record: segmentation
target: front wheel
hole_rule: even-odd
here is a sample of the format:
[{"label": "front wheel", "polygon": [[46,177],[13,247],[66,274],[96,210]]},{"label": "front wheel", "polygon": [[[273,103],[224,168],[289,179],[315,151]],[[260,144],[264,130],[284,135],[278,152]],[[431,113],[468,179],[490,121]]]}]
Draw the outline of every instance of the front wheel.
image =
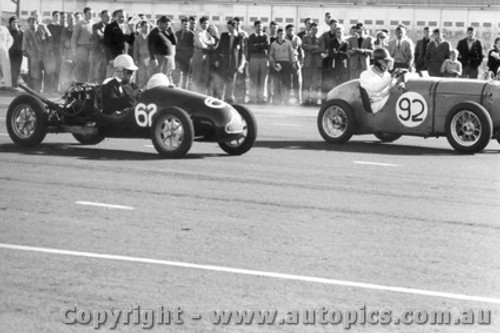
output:
[{"label": "front wheel", "polygon": [[230,155],[241,155],[249,151],[253,146],[256,140],[257,134],[257,125],[256,120],[254,116],[248,109],[243,106],[237,105],[233,105],[233,108],[241,115],[243,122],[243,132],[240,137],[232,141],[228,142],[219,142],[219,146],[223,150]]},{"label": "front wheel", "polygon": [[398,139],[402,136],[401,134],[383,133],[376,133],[374,134],[380,141],[385,142],[392,142],[397,140]]},{"label": "front wheel", "polygon": [[452,147],[457,151],[461,153],[471,154],[482,151],[487,145],[492,137],[493,126],[491,118],[486,110],[479,104],[471,102],[457,104],[447,115],[445,126],[447,139]]},{"label": "front wheel", "polygon": [[73,137],[80,143],[84,145],[96,145],[103,141],[105,137],[97,133],[91,134],[84,134],[72,133]]},{"label": "front wheel", "polygon": [[317,120],[317,125],[320,133],[324,140],[329,143],[340,144],[347,142],[353,136],[355,125],[355,119],[351,107],[345,102],[341,100],[333,100],[324,104],[320,109]]},{"label": "front wheel", "polygon": [[19,145],[25,147],[33,147],[42,142],[46,135],[48,130],[48,120],[45,108],[41,101],[34,97],[27,95],[21,95],[14,99],[9,106],[6,117],[7,128],[9,135],[14,142]]},{"label": "front wheel", "polygon": [[154,119],[150,131],[151,139],[155,148],[161,156],[168,158],[178,158],[184,156],[190,149],[192,145],[194,137],[194,128],[190,117],[185,111],[177,107],[170,107],[159,112]]}]

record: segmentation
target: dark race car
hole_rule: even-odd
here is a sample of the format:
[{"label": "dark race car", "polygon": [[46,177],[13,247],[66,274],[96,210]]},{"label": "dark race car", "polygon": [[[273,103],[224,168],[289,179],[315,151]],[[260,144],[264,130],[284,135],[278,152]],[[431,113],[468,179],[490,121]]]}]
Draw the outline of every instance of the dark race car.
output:
[{"label": "dark race car", "polygon": [[493,137],[500,141],[500,82],[479,80],[420,77],[413,73],[405,73],[404,78],[404,89],[394,89],[382,110],[376,113],[372,113],[367,94],[360,86],[358,79],[347,82],[331,90],[327,96],[327,100],[320,109],[317,120],[319,132],[326,142],[339,144],[347,142],[354,134],[373,134],[383,142],[390,142],[396,140],[403,135],[426,137],[435,137],[446,136],[451,146],[460,153],[475,153],[483,150]]},{"label": "dark race car", "polygon": [[101,86],[87,83],[75,83],[66,92],[60,102],[54,102],[38,94],[25,86],[20,85],[27,93],[17,96],[11,103],[8,109],[6,120],[9,135],[16,144],[26,147],[32,147],[41,143],[47,133],[57,133],[70,132],[81,144],[94,145],[99,143],[105,138],[150,138],[157,151],[166,158],[176,158],[184,156],[190,149],[194,141],[217,142],[224,151],[231,155],[241,155],[250,150],[256,140],[257,126],[254,116],[247,108],[239,105],[230,105],[218,99],[169,86],[161,85],[144,91],[139,98],[135,107],[109,115],[101,112],[102,97]]}]

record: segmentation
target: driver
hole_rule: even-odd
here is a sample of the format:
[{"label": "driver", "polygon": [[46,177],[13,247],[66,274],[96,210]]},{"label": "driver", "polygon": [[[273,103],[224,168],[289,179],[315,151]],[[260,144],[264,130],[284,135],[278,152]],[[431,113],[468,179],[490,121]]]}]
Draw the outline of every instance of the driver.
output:
[{"label": "driver", "polygon": [[135,106],[137,99],[141,92],[137,85],[131,81],[132,78],[135,72],[138,68],[131,57],[125,53],[115,58],[113,64],[115,71],[114,77],[104,81],[102,88],[102,97],[103,113],[107,114],[111,114],[116,111],[122,111],[128,108]]},{"label": "driver", "polygon": [[385,48],[381,48],[373,51],[373,56],[374,64],[360,74],[360,84],[366,91],[370,100],[372,112],[376,113],[380,111],[386,103],[391,93],[391,88],[397,85],[397,78],[402,75],[402,71],[395,71],[392,75],[388,72],[393,63],[393,59]]}]

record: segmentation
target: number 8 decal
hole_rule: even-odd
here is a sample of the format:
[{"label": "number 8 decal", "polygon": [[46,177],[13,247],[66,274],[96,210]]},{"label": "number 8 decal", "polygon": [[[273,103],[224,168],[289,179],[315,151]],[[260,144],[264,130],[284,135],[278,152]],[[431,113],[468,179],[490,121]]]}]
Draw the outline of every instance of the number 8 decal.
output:
[{"label": "number 8 decal", "polygon": [[140,103],[136,105],[134,112],[135,118],[138,125],[138,126],[143,127],[150,127],[152,124],[152,119],[154,115],[157,111],[157,106],[154,104],[150,104],[146,106],[145,104],[141,103]]},{"label": "number 8 decal", "polygon": [[415,92],[407,92],[402,95],[398,98],[396,105],[396,114],[399,121],[406,127],[416,127],[423,123],[427,117],[428,113],[428,107],[425,98],[421,95]]}]

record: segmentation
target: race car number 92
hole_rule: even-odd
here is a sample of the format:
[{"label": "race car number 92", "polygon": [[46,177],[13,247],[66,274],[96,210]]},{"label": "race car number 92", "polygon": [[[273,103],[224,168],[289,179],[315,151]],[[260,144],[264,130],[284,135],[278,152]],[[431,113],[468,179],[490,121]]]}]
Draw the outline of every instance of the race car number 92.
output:
[{"label": "race car number 92", "polygon": [[157,107],[156,104],[150,104],[146,105],[142,103],[138,103],[140,104],[137,104],[134,111],[135,119],[139,127],[150,127],[152,124],[152,119],[154,115],[157,111]]},{"label": "race car number 92", "polygon": [[425,98],[421,95],[415,92],[406,92],[399,97],[396,104],[396,114],[399,121],[406,127],[416,127],[424,122],[428,114],[428,107]]}]

